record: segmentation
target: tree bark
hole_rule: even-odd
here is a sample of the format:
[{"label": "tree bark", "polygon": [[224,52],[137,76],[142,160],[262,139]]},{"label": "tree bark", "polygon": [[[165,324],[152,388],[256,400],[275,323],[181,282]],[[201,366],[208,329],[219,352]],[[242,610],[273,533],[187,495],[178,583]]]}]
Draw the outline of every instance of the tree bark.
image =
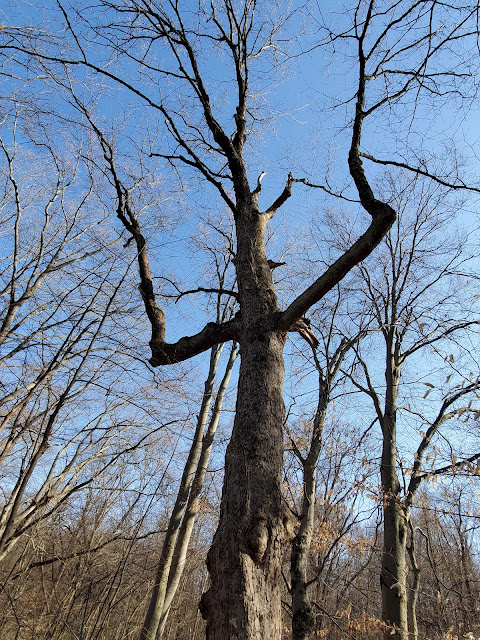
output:
[{"label": "tree bark", "polygon": [[308,640],[316,623],[308,593],[308,583],[307,576],[308,556],[310,551],[313,533],[315,504],[316,500],[315,491],[315,482],[316,460],[313,466],[307,462],[304,466],[304,493],[302,503],[302,510],[300,526],[293,540],[290,566],[291,578],[292,606],[292,640]]},{"label": "tree bark", "polygon": [[282,392],[284,373],[283,354],[284,336],[264,326],[258,326],[247,340],[242,340],[241,359],[235,422],[225,461],[225,478],[221,506],[220,521],[207,561],[212,583],[210,589],[202,599],[202,612],[207,621],[207,640],[260,640],[281,638],[281,561],[286,540],[287,517],[282,496],[283,440],[282,432],[284,411]]},{"label": "tree bark", "polygon": [[395,495],[391,497],[385,497],[384,516],[384,541],[382,559],[382,569],[380,578],[382,595],[382,619],[390,628],[385,631],[384,636],[385,640],[408,640],[408,624],[406,586],[406,544],[407,522],[403,509]]},{"label": "tree bark", "polygon": [[399,344],[396,340],[396,326],[391,325],[386,336],[386,365],[385,374],[386,384],[385,409],[382,424],[383,439],[381,469],[381,478],[383,494],[384,536],[381,573],[380,578],[382,598],[382,619],[390,628],[385,630],[384,635],[385,640],[408,640],[408,625],[406,587],[406,552],[408,517],[400,500],[401,492],[397,471],[396,426],[398,388],[401,370],[397,360]]}]

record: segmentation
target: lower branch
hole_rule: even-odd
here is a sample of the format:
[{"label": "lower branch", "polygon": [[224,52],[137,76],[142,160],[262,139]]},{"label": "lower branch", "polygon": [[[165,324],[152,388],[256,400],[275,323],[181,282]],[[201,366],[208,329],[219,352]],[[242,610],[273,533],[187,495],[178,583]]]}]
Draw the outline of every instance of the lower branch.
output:
[{"label": "lower branch", "polygon": [[150,344],[152,356],[149,362],[154,367],[162,365],[177,363],[186,360],[207,350],[217,344],[233,340],[238,340],[241,322],[240,318],[236,318],[224,323],[216,323],[210,322],[198,333],[192,336],[183,337],[175,343],[167,343],[157,338],[154,333]]}]

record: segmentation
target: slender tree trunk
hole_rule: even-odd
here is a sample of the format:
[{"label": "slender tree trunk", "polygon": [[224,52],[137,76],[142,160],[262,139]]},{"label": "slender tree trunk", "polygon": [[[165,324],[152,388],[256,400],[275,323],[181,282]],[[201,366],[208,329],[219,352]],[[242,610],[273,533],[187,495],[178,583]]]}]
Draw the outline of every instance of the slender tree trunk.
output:
[{"label": "slender tree trunk", "polygon": [[410,532],[410,544],[408,547],[408,552],[412,569],[413,577],[408,596],[408,620],[409,640],[417,640],[418,636],[418,630],[416,612],[416,606],[418,597],[421,571],[417,561],[415,546],[415,540],[414,538],[415,532],[410,520],[409,524]]},{"label": "slender tree trunk", "polygon": [[398,387],[400,378],[400,368],[396,361],[395,343],[396,329],[394,324],[389,330],[386,343],[387,349],[385,410],[382,422],[383,442],[381,468],[381,477],[383,493],[384,536],[381,574],[380,578],[382,598],[382,619],[390,628],[386,629],[384,634],[385,640],[408,640],[408,626],[406,584],[406,549],[408,521],[400,500],[401,490],[397,472],[396,429],[396,422]]},{"label": "slender tree trunk", "polygon": [[176,542],[174,554],[168,578],[168,583],[156,638],[162,638],[172,602],[178,588],[185,564],[190,541],[199,508],[199,499],[204,482],[209,461],[214,438],[219,421],[225,392],[228,385],[236,358],[238,354],[238,345],[233,345],[224,374],[217,393],[208,428],[203,438],[202,449],[198,462],[187,505]]},{"label": "slender tree trunk", "polygon": [[319,376],[319,397],[313,427],[310,449],[306,458],[302,459],[303,473],[303,488],[302,509],[299,528],[293,540],[290,565],[291,579],[292,613],[292,640],[308,640],[315,626],[315,619],[308,593],[308,582],[307,569],[313,534],[316,497],[316,473],[318,461],[323,440],[323,430],[326,419],[329,400],[331,383],[343,357],[340,346],[333,358],[337,364],[333,369],[327,368],[327,373],[325,378],[314,349],[313,354]]},{"label": "slender tree trunk", "polygon": [[304,467],[304,491],[300,526],[293,540],[290,566],[291,578],[292,606],[292,640],[308,640],[314,628],[315,620],[307,588],[307,574],[308,556],[310,551],[313,532],[315,501],[315,476],[316,464],[312,466],[307,461]]},{"label": "slender tree trunk", "polygon": [[190,489],[198,463],[201,452],[203,437],[212,397],[213,387],[218,361],[222,348],[216,345],[211,352],[209,370],[205,383],[201,406],[197,420],[196,430],[190,451],[185,465],[175,503],[168,525],[157,569],[155,582],[143,627],[140,634],[140,640],[155,640],[163,613],[170,572],[175,550],[177,539],[187,504]]},{"label": "slender tree trunk", "polygon": [[408,640],[408,624],[406,586],[406,547],[407,525],[406,518],[401,505],[398,502],[397,496],[385,497],[384,518],[384,542],[382,558],[381,584],[382,598],[382,618],[385,623],[396,630],[393,634],[391,628],[385,631],[385,640]]}]

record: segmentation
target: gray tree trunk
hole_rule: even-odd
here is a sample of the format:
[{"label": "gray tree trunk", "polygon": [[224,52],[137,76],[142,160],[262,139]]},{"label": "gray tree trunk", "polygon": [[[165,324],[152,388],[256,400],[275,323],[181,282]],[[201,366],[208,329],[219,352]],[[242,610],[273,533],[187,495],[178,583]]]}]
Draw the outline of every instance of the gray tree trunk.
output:
[{"label": "gray tree trunk", "polygon": [[393,633],[391,628],[386,629],[384,634],[385,640],[407,640],[408,636],[407,596],[406,591],[406,549],[407,523],[402,507],[398,503],[397,496],[385,497],[384,518],[384,541],[382,559],[382,569],[380,578],[382,595],[382,619],[386,624],[395,629]]},{"label": "gray tree trunk", "polygon": [[384,505],[383,509],[384,523],[384,536],[381,574],[380,578],[382,598],[382,620],[389,626],[384,633],[385,640],[408,640],[408,626],[406,584],[406,551],[408,520],[401,501],[401,489],[397,473],[396,422],[398,388],[401,370],[397,360],[399,344],[396,340],[396,328],[393,324],[389,329],[386,341],[387,351],[385,376],[386,380],[385,411],[381,423],[383,435],[383,443],[381,465],[381,477]]},{"label": "gray tree trunk", "polygon": [[162,617],[168,585],[171,568],[174,556],[177,539],[185,512],[192,483],[201,453],[203,438],[211,402],[218,360],[222,350],[222,346],[216,346],[211,350],[209,370],[205,383],[201,406],[197,420],[197,424],[191,448],[185,465],[175,503],[169,521],[157,569],[155,581],[149,605],[140,635],[140,640],[155,640]]},{"label": "gray tree trunk", "polygon": [[291,578],[292,606],[292,640],[308,640],[314,628],[315,620],[308,592],[308,578],[307,574],[308,558],[311,546],[314,524],[315,496],[315,474],[316,466],[304,464],[304,491],[300,526],[293,540],[290,566]]},{"label": "gray tree trunk", "polygon": [[172,602],[178,588],[185,564],[190,541],[199,508],[199,499],[204,482],[209,461],[214,438],[219,422],[225,392],[231,377],[233,366],[238,354],[238,345],[235,344],[232,348],[223,377],[218,390],[207,430],[203,438],[201,454],[198,462],[187,505],[175,546],[174,554],[168,578],[168,583],[156,638],[162,638]]},{"label": "gray tree trunk", "polygon": [[327,364],[324,372],[314,349],[312,353],[319,376],[319,390],[317,406],[313,424],[312,435],[308,454],[305,459],[297,450],[297,456],[302,463],[303,471],[303,489],[302,508],[299,528],[293,540],[290,566],[291,580],[292,610],[292,640],[308,640],[315,626],[315,618],[308,593],[308,577],[307,573],[308,561],[313,535],[316,498],[316,475],[318,460],[323,442],[323,434],[332,385],[347,351],[357,342],[358,337],[350,341],[342,340],[332,357],[327,351]]},{"label": "gray tree trunk", "polygon": [[231,440],[227,450],[225,465],[225,480],[221,505],[220,521],[207,561],[212,583],[202,602],[202,612],[208,619],[207,640],[276,640],[281,638],[281,562],[285,544],[287,519],[282,496],[283,438],[282,430],[284,415],[282,391],[284,371],[283,360],[283,337],[266,329],[243,343],[235,421]]},{"label": "gray tree trunk", "polygon": [[408,594],[408,620],[409,640],[417,640],[418,636],[418,629],[416,613],[416,608],[419,590],[420,579],[421,571],[417,561],[415,546],[414,529],[410,520],[409,524],[410,534],[410,542],[408,549],[413,576]]},{"label": "gray tree trunk", "polygon": [[268,217],[259,215],[245,177],[243,206],[237,211],[237,250],[236,265],[240,297],[242,304],[241,359],[234,426],[225,461],[225,475],[219,523],[207,561],[212,586],[202,599],[202,612],[207,620],[207,640],[260,640],[281,638],[282,617],[281,612],[281,564],[286,538],[287,515],[282,494],[284,404],[283,399],[284,366],[283,351],[286,335],[275,329],[276,298],[271,272],[266,261],[264,233]]}]

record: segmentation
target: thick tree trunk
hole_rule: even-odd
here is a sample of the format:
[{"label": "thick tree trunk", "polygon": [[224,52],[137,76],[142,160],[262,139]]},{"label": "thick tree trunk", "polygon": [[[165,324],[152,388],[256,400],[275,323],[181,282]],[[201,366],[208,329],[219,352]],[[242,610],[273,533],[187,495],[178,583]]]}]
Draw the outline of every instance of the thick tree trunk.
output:
[{"label": "thick tree trunk", "polygon": [[235,261],[239,291],[242,326],[239,339],[241,358],[234,425],[225,460],[225,474],[219,524],[207,560],[211,581],[211,588],[202,598],[201,611],[207,621],[207,640],[280,640],[282,636],[281,590],[282,586],[281,567],[289,519],[282,494],[283,462],[283,425],[285,414],[283,398],[284,367],[283,352],[286,334],[278,329],[277,301],[270,269],[266,258],[264,234],[269,215],[259,213],[255,192],[250,193],[246,174],[243,169],[235,186],[237,198],[236,219],[237,251]]},{"label": "thick tree trunk", "polygon": [[282,392],[284,373],[283,352],[284,336],[272,331],[263,318],[262,324],[249,330],[250,335],[241,341],[241,360],[235,421],[231,440],[227,450],[225,465],[225,476],[219,525],[207,560],[212,586],[202,599],[202,612],[207,621],[207,640],[278,640],[282,637],[281,592],[281,561],[285,545],[287,518],[282,497],[283,433],[284,406]]}]

